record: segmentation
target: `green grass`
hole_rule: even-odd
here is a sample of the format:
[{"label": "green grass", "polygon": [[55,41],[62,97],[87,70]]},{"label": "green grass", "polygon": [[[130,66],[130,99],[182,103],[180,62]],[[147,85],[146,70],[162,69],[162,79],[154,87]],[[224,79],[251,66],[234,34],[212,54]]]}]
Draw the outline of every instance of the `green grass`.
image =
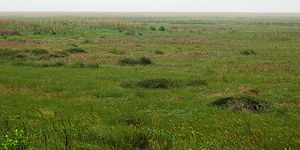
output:
[{"label": "green grass", "polygon": [[[196,149],[300,149],[300,55],[299,16],[247,16],[249,17],[191,15],[187,17],[180,16],[164,17],[159,15],[103,17],[92,16],[70,17],[33,17],[23,16],[19,18],[1,15],[0,20],[0,32],[6,34],[0,35],[0,143],[9,143],[6,139],[14,139],[16,129],[21,131],[26,146],[35,149]],[[240,111],[253,106],[239,102],[247,102],[254,103],[263,106],[263,111]],[[213,104],[221,100],[234,100],[219,107]],[[164,32],[158,30],[163,25]]]}]

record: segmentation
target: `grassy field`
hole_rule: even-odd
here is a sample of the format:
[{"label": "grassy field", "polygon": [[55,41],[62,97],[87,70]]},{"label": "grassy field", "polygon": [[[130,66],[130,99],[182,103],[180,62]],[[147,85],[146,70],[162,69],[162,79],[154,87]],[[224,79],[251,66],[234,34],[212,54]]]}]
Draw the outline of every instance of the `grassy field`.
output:
[{"label": "grassy field", "polygon": [[294,14],[134,14],[109,13],[101,14],[43,14],[1,13],[0,19],[0,148],[35,149],[157,149],[189,149],[194,150],[215,149],[300,149],[300,14]]}]

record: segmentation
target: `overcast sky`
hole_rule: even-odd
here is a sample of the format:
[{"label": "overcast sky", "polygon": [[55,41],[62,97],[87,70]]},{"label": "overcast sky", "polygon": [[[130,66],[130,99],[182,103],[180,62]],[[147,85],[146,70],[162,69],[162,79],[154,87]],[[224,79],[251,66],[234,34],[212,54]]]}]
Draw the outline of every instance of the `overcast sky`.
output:
[{"label": "overcast sky", "polygon": [[176,12],[243,12],[300,12],[300,0],[0,0],[0,11],[152,11],[150,12],[156,11],[163,12],[167,11]]}]

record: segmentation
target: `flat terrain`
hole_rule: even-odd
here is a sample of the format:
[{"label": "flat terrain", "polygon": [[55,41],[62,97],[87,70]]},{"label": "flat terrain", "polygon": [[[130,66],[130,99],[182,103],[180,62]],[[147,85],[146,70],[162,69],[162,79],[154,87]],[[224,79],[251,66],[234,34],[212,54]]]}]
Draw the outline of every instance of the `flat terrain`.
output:
[{"label": "flat terrain", "polygon": [[180,14],[140,13],[142,14],[102,13],[0,13],[0,137],[1,149],[9,140],[18,140],[18,132],[22,131],[21,140],[27,148],[42,149],[194,149],[300,149],[300,14]]}]

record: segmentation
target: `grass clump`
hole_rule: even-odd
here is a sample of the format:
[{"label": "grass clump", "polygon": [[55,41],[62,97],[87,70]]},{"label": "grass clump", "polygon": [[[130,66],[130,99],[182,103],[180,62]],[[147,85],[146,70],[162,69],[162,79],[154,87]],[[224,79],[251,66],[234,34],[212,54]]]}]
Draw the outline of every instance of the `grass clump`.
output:
[{"label": "grass clump", "polygon": [[15,57],[17,54],[17,52],[12,50],[2,49],[0,49],[0,57],[4,58],[8,58]]},{"label": "grass clump", "polygon": [[262,112],[266,111],[267,107],[266,105],[256,98],[248,95],[241,95],[243,96],[230,97],[226,97],[220,98],[213,102],[213,105],[223,108],[231,108],[238,111],[245,111],[258,112]]},{"label": "grass clump", "polygon": [[52,62],[50,63],[44,63],[38,65],[41,67],[45,67],[43,68],[50,67],[57,67],[64,66],[64,63],[62,62]]},{"label": "grass clump", "polygon": [[118,123],[124,125],[134,126],[138,127],[143,125],[143,123],[139,118],[131,117],[124,117],[126,118],[122,118],[118,119]]},{"label": "grass clump", "polygon": [[111,48],[113,49],[109,50],[109,54],[110,53],[117,55],[121,55],[125,54],[125,52],[116,48]]},{"label": "grass clump", "polygon": [[63,58],[68,56],[70,55],[66,52],[62,51],[57,51],[49,55],[50,58]]},{"label": "grass clump", "polygon": [[18,52],[13,50],[7,49],[0,49],[0,58],[5,59],[10,59],[8,60],[13,59],[22,59],[26,57],[25,55],[21,54]]},{"label": "grass clump", "polygon": [[207,81],[206,80],[198,79],[194,79],[189,81],[188,81],[187,85],[190,86],[206,86],[207,85]]},{"label": "grass clump", "polygon": [[99,68],[99,64],[95,63],[88,63],[84,64],[85,68]]},{"label": "grass clump", "polygon": [[137,84],[138,86],[142,88],[157,89],[166,89],[171,88],[178,87],[178,84],[175,82],[171,80],[165,79],[147,79],[145,80],[139,81]]},{"label": "grass clump", "polygon": [[240,52],[242,53],[240,54],[245,55],[256,55],[255,51],[251,50],[245,50]]},{"label": "grass clump", "polygon": [[73,68],[99,68],[99,65],[96,63],[86,63],[80,62],[76,62],[70,66]]},{"label": "grass clump", "polygon": [[0,36],[11,36],[20,35],[22,34],[18,31],[14,30],[0,30]]},{"label": "grass clump", "polygon": [[30,53],[34,55],[45,55],[50,53],[46,50],[42,49],[33,49],[29,51],[31,52]]},{"label": "grass clump", "polygon": [[120,60],[119,59],[119,64],[122,65],[148,65],[153,64],[152,60],[150,58],[142,57],[137,59],[129,58],[124,58]]},{"label": "grass clump", "polygon": [[165,52],[160,50],[155,50],[154,53],[157,54],[161,55],[165,54]]},{"label": "grass clump", "polygon": [[84,49],[75,47],[67,49],[64,51],[72,54],[77,53],[87,53]]}]

